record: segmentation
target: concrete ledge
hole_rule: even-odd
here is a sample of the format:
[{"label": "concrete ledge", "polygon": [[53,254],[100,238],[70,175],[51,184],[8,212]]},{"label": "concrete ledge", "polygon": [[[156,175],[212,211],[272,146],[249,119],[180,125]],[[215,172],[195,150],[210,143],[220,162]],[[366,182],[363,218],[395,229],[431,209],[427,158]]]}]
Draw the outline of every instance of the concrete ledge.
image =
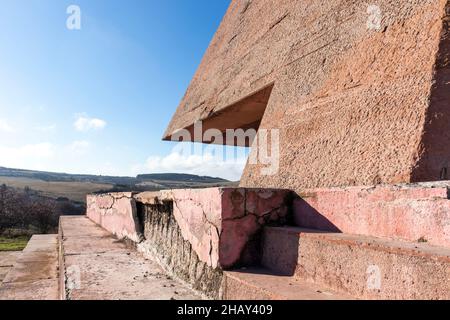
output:
[{"label": "concrete ledge", "polygon": [[62,299],[67,300],[167,300],[173,299],[189,300],[201,299],[186,286],[174,280],[165,273],[157,263],[144,257],[87,218],[88,217],[60,217],[60,254],[62,258],[60,263],[61,275],[60,280],[63,284]]},{"label": "concrete ledge", "polygon": [[34,235],[31,239],[11,270],[4,279],[0,289],[0,300],[58,300],[59,296],[58,277],[58,266],[57,235]]},{"label": "concrete ledge", "polygon": [[0,285],[13,266],[17,259],[22,253],[21,251],[17,251],[15,252],[0,252]]},{"label": "concrete ledge", "polygon": [[133,197],[135,193],[106,193],[108,194],[90,195],[87,196],[87,216],[96,223],[120,238],[126,238],[138,242],[139,238],[138,232],[139,230],[139,223],[136,212],[136,203]]},{"label": "concrete ledge", "polygon": [[147,205],[161,204],[165,202],[173,202],[173,215],[181,230],[183,238],[188,241],[200,260],[212,268],[230,268],[240,263],[246,247],[253,237],[259,233],[265,225],[285,223],[288,218],[291,192],[286,190],[226,188],[173,190],[138,194],[126,193],[119,193],[88,196],[87,216],[93,221],[120,238],[126,238],[139,243],[143,234],[143,221],[139,221],[136,204]]},{"label": "concrete ledge", "polygon": [[223,275],[221,268],[212,268],[199,259],[190,242],[184,239],[180,227],[175,219],[173,212],[173,202],[166,202],[162,204],[145,204],[138,205],[138,213],[142,217],[143,225],[143,241],[137,244],[137,248],[144,256],[156,261],[163,267],[165,271],[184,282],[189,284],[192,288],[203,295],[216,299],[220,298],[220,291]]},{"label": "concrete ledge", "polygon": [[224,297],[227,300],[349,300],[353,298],[343,294],[339,294],[329,289],[319,285],[309,283],[295,278],[275,274],[267,269],[245,269],[247,270],[230,271],[225,272]]},{"label": "concrete ledge", "polygon": [[[289,219],[292,195],[290,191],[284,190],[251,189],[233,188],[211,188],[209,189],[169,190],[158,192],[146,192],[138,194],[121,194],[89,195],[87,216],[95,222],[119,238],[130,240],[136,245],[137,249],[147,257],[157,261],[165,270],[207,296],[215,299],[220,298],[224,270],[247,264],[260,263],[260,235],[265,225],[284,225]],[[89,248],[88,241],[85,248]]]},{"label": "concrete ledge", "polygon": [[415,242],[427,242],[431,244],[450,247],[450,209],[449,190],[450,182],[435,182],[430,183],[395,185],[385,185],[369,187],[330,188],[306,190],[302,192],[294,203],[294,213],[296,225],[300,227],[329,231],[380,237],[384,237]]},{"label": "concrete ledge", "polygon": [[417,299],[421,300],[450,299],[450,249],[426,244],[417,244],[371,237],[331,233],[295,228],[266,228],[264,235],[263,253],[263,263],[265,267],[275,270],[283,274],[294,275],[299,279],[317,284],[321,284],[339,292],[345,293],[357,298],[368,299]]}]

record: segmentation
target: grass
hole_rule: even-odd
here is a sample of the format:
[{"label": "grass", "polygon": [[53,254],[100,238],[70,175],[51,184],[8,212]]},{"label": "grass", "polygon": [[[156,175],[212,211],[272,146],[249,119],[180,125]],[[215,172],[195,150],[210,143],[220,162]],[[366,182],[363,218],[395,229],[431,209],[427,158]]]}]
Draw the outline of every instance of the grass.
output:
[{"label": "grass", "polygon": [[29,240],[29,236],[24,236],[10,237],[0,236],[0,252],[5,251],[22,251],[26,246]]}]

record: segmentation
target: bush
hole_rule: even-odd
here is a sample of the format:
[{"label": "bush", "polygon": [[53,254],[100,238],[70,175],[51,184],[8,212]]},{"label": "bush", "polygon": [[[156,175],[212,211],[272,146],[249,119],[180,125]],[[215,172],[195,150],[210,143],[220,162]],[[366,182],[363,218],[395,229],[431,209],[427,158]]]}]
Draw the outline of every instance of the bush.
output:
[{"label": "bush", "polygon": [[2,185],[0,188],[0,234],[10,229],[17,229],[26,230],[31,228],[35,228],[41,233],[47,233],[53,230],[57,227],[60,214],[60,210],[58,210],[57,201],[52,199],[40,196],[27,187],[24,192]]}]

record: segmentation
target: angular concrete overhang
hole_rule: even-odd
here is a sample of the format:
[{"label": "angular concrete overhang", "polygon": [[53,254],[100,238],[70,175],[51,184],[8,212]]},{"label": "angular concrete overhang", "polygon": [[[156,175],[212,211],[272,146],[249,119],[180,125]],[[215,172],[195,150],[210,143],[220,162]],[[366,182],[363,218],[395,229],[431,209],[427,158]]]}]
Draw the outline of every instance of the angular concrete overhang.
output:
[{"label": "angular concrete overhang", "polygon": [[[199,115],[198,119],[193,123],[183,128],[189,132],[193,142],[198,142],[216,144],[230,144],[234,146],[241,146],[250,147],[253,141],[252,137],[241,141],[240,139],[233,139],[231,143],[226,138],[226,129],[242,129],[246,131],[250,129],[258,130],[266,108],[273,86],[272,84],[257,92],[246,97],[224,108],[215,111],[213,110],[206,115]],[[219,142],[212,138],[206,138],[205,133],[211,129],[219,130],[222,134],[222,140]],[[169,141],[178,140],[175,136],[178,130],[171,132],[169,128],[163,139]],[[202,121],[201,122],[201,135],[195,135],[195,122]]]},{"label": "angular concrete overhang", "polygon": [[[203,120],[204,129],[215,128],[223,133],[227,129],[245,128],[276,130],[280,132],[280,169],[277,175],[265,176],[259,172],[260,165],[247,164],[240,186],[246,187],[305,188],[443,180],[450,178],[450,30],[450,0],[381,0],[369,2],[362,0],[347,1],[337,0],[324,1],[302,0],[233,0],[163,138],[169,140],[180,129],[192,130],[196,121]],[[213,143],[202,138],[192,140]]]}]

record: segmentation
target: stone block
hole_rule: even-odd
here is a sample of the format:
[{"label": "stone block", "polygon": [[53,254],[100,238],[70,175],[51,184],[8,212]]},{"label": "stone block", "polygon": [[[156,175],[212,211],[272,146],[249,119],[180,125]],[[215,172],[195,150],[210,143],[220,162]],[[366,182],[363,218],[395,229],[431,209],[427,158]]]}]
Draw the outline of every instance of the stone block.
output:
[{"label": "stone block", "polygon": [[136,203],[132,193],[107,193],[109,194],[89,195],[87,197],[87,216],[93,221],[115,235],[120,238],[127,238],[133,241],[139,242],[139,223],[136,212]]},{"label": "stone block", "polygon": [[285,190],[227,188],[211,188],[207,189],[168,190],[158,193],[126,194],[120,193],[114,194],[92,195],[88,196],[87,215],[90,219],[120,238],[127,238],[136,242],[140,242],[143,221],[139,221],[135,202],[144,205],[167,202],[173,202],[173,215],[180,229],[182,236],[190,244],[200,260],[212,268],[230,268],[240,263],[246,247],[265,225],[285,223],[289,210],[290,192]]},{"label": "stone block", "polygon": [[299,194],[300,198],[294,201],[294,218],[297,226],[313,229],[379,237],[383,237],[414,242],[425,242],[436,245],[450,247],[450,208],[449,191],[450,183],[446,182],[393,185],[385,185],[366,187],[324,188],[305,190]]}]

